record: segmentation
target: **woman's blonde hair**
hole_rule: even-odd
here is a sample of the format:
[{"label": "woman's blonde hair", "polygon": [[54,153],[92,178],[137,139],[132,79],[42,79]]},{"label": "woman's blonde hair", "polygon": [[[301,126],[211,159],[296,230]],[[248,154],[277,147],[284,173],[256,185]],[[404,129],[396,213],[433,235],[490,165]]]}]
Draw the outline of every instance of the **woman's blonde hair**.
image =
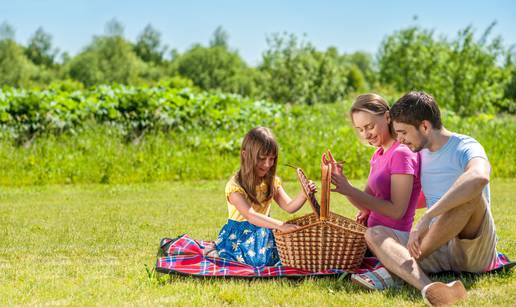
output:
[{"label": "woman's blonde hair", "polygon": [[265,181],[267,188],[265,196],[265,200],[270,200],[274,195],[274,188],[273,184],[276,173],[278,153],[278,145],[270,129],[263,127],[256,127],[249,131],[244,137],[241,148],[241,159],[240,168],[236,175],[236,180],[245,191],[252,202],[258,204],[260,203],[257,198],[256,187],[261,183],[262,179],[257,176],[256,171],[256,166],[260,157],[271,155],[275,156],[274,163],[263,180]]},{"label": "woman's blonde hair", "polygon": [[[350,110],[349,115],[353,124],[353,114],[357,112],[362,111],[370,113],[376,115],[383,115],[390,110],[389,106],[385,100],[379,95],[372,93],[366,93],[358,96],[355,100]],[[390,135],[394,138],[396,138],[396,135],[391,120],[388,125]]]}]

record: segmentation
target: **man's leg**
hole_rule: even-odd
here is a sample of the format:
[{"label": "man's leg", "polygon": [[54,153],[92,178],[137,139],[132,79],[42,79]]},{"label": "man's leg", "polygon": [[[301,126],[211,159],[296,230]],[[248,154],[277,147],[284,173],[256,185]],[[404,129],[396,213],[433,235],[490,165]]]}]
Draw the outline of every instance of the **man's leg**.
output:
[{"label": "man's leg", "polygon": [[450,305],[467,297],[466,291],[463,285],[460,281],[456,281],[446,284],[439,282],[432,282],[423,271],[414,258],[411,257],[405,246],[406,242],[400,242],[396,233],[390,228],[382,226],[378,226],[367,229],[366,233],[366,240],[370,248],[387,269],[415,287],[421,291],[423,297],[428,304],[437,306]]},{"label": "man's leg", "polygon": [[449,211],[438,217],[436,222],[431,225],[428,231],[421,240],[421,257],[417,260],[421,260],[426,257],[451,240],[456,237],[463,239],[472,239],[476,237],[481,227],[487,206],[485,199],[481,195],[471,201],[461,205]]},{"label": "man's leg", "polygon": [[421,290],[427,285],[432,282],[419,266],[414,258],[411,257],[404,243],[399,242],[398,237],[391,228],[380,226],[376,226],[367,229],[365,237],[369,247],[381,262],[388,270],[404,280],[418,289]]}]

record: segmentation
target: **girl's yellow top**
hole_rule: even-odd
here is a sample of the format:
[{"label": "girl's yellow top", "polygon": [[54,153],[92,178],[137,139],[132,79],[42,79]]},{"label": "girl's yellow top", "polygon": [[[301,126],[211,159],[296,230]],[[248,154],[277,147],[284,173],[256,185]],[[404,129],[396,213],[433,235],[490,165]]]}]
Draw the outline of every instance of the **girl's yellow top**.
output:
[{"label": "girl's yellow top", "polygon": [[[260,203],[260,204],[251,203],[245,190],[239,185],[234,176],[232,176],[226,185],[225,190],[226,199],[228,210],[228,219],[229,219],[241,222],[242,221],[247,221],[240,213],[236,208],[236,207],[229,202],[229,198],[230,194],[235,192],[241,194],[247,200],[248,200],[254,210],[259,213],[269,216],[271,204],[273,200],[272,197],[269,201],[265,201],[265,194],[267,190],[267,186],[265,182],[263,182],[256,187],[257,199]],[[274,188],[273,190],[275,195],[281,186],[281,182],[280,178],[276,176],[273,182]]]}]

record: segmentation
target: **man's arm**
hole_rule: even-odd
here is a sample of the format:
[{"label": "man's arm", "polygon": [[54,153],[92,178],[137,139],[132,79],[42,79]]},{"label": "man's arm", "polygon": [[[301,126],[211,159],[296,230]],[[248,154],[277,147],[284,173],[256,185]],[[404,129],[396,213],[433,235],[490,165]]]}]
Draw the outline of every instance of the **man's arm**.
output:
[{"label": "man's arm", "polygon": [[486,159],[480,157],[476,157],[471,159],[466,166],[464,173],[460,176],[446,193],[424,214],[427,218],[431,219],[444,213],[481,195],[484,188],[489,182],[490,165]]}]

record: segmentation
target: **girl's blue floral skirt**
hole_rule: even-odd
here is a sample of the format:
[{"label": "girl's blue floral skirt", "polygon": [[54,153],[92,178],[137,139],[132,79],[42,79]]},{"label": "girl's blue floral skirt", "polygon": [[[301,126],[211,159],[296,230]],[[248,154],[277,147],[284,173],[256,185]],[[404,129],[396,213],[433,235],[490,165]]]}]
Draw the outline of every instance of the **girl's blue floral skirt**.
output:
[{"label": "girl's blue floral skirt", "polygon": [[270,229],[256,226],[246,221],[240,222],[232,220],[228,220],[221,230],[215,243],[219,257],[248,264],[254,266],[273,266],[279,264],[280,261],[272,231]]}]

